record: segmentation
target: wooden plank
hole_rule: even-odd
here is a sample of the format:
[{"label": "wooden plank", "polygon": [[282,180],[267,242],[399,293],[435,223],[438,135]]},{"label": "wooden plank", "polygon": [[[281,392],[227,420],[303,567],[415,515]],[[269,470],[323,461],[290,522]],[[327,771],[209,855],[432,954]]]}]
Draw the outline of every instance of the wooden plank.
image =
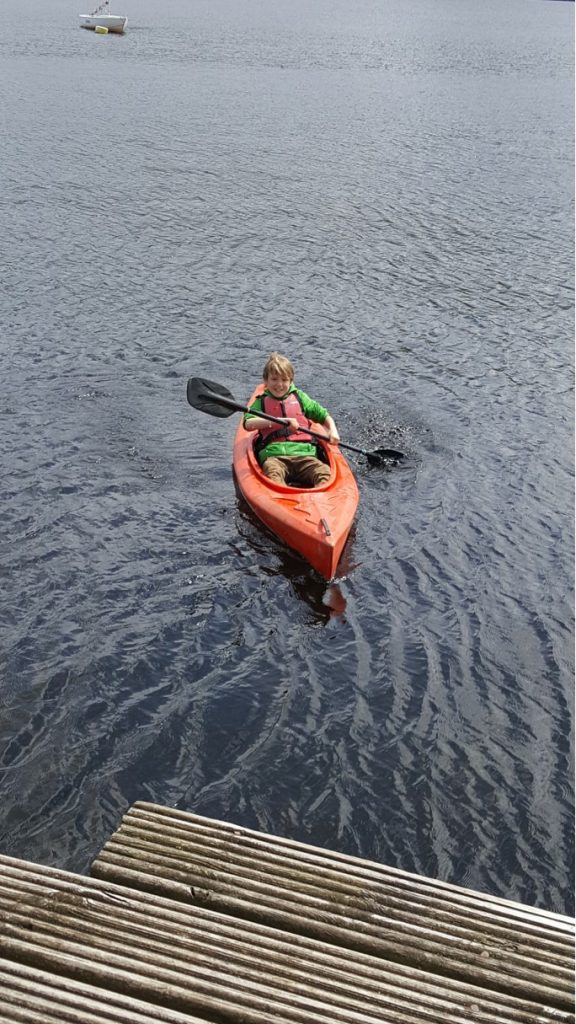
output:
[{"label": "wooden plank", "polygon": [[573,1015],[558,1008],[487,991],[480,988],[297,935],[190,906],[149,893],[0,856],[0,955],[7,960],[113,992],[179,1013],[191,1014],[225,1024],[404,1024],[573,1024]]},{"label": "wooden plank", "polygon": [[92,875],[133,886],[250,921],[256,921],[431,972],[453,976],[494,991],[526,997],[554,1007],[572,1008],[574,1000],[574,922],[566,917],[379,865],[178,811],[138,802],[131,808],[92,866]]},{"label": "wooden plank", "polygon": [[69,978],[60,974],[54,974],[0,958],[0,1020],[28,1024],[113,1024],[207,1024],[207,1018],[194,1017],[113,992]]}]

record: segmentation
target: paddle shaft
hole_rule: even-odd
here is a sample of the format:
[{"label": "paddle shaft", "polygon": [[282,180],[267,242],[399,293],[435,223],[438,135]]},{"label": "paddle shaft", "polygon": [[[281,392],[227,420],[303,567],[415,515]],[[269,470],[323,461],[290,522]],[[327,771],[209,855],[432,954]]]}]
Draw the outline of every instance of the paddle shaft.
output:
[{"label": "paddle shaft", "polygon": [[[250,407],[237,402],[231,392],[220,384],[200,377],[190,377],[187,384],[187,400],[191,406],[210,415],[225,418],[231,415],[235,411],[240,411],[251,415],[283,426],[287,425],[285,419],[276,417],[264,412],[256,412]],[[403,453],[392,449],[380,448],[371,452],[344,442],[340,441],[334,443],[365,456],[371,466],[381,465],[383,461],[397,462],[404,458]],[[307,428],[301,427],[301,431],[320,441],[325,442],[330,441],[328,435],[318,433]]]},{"label": "paddle shaft", "polygon": [[[256,417],[262,419],[278,424],[282,426],[286,426],[286,422],[281,418],[260,411],[254,412],[248,407],[219,395],[211,394],[210,396],[211,400],[226,407],[247,413],[249,412]],[[299,427],[299,431],[307,433],[312,437],[321,441],[328,442],[328,436],[303,427]],[[364,450],[338,440],[337,444],[342,447],[366,456],[371,454]]]}]

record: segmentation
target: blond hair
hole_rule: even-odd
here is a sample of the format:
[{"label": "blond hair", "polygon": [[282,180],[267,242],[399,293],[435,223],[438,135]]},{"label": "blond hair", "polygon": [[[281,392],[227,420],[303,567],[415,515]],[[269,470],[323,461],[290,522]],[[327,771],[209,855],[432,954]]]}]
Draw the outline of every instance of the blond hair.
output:
[{"label": "blond hair", "polygon": [[271,373],[275,372],[279,375],[287,377],[292,383],[294,379],[294,369],[292,363],[288,358],[277,352],[273,352],[268,358],[263,371],[263,378],[265,382]]}]

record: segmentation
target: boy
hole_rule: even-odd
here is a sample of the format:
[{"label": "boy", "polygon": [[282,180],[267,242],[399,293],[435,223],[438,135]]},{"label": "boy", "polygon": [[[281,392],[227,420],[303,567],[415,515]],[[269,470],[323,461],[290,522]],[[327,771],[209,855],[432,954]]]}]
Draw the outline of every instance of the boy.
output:
[{"label": "boy", "polygon": [[[317,487],[327,483],[330,477],[330,467],[317,457],[315,441],[300,428],[309,426],[308,420],[324,425],[328,432],[327,441],[337,443],[340,439],[335,423],[327,410],[294,385],[294,369],[289,359],[276,352],[270,355],[264,367],[263,374],[265,389],[263,395],[258,397],[244,416],[244,428],[249,431],[259,431],[260,437],[256,443],[258,458],[265,475],[278,484],[286,485],[292,483],[306,487]],[[282,427],[259,417],[259,411],[282,418],[287,426]]]}]

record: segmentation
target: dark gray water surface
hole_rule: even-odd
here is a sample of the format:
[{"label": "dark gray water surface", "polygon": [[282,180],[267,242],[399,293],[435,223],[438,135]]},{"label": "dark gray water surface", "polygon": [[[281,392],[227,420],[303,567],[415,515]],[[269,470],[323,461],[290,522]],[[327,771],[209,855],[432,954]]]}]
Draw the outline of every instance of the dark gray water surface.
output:
[{"label": "dark gray water surface", "polygon": [[[80,31],[77,2],[4,0],[0,41],[2,131],[0,223],[2,377],[0,851],[83,872],[133,800],[147,799],[329,847],[566,913],[572,907],[573,475],[572,392],[573,304],[573,4],[540,0],[244,0],[115,0],[131,22],[124,38]],[[275,347],[294,358],[299,384],[330,408],[345,440],[365,447],[392,446],[408,452],[404,466],[382,472],[355,461],[362,502],[339,580],[330,586],[257,526],[233,489],[230,449],[237,418],[216,421],[187,407],[184,388],[189,374],[220,380],[244,402]]]}]

